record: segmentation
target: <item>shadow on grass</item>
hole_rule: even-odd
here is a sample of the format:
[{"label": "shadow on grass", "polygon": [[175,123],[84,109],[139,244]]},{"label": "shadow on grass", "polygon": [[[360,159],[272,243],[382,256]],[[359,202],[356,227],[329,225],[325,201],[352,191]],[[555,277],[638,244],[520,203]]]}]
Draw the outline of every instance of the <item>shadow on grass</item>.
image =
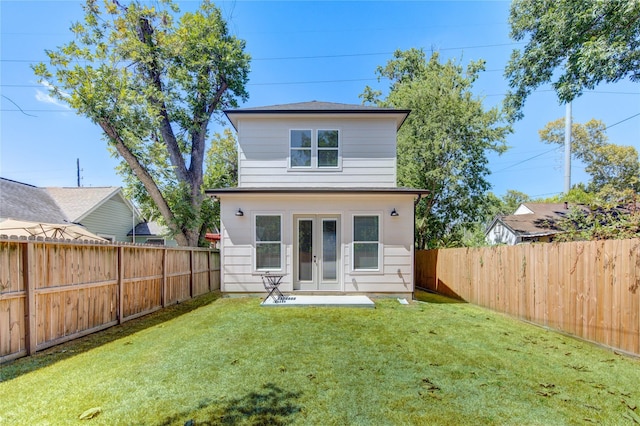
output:
[{"label": "shadow on grass", "polygon": [[[302,392],[292,392],[286,391],[272,383],[267,383],[262,386],[260,390],[249,393],[242,397],[217,404],[210,402],[201,402],[197,409],[189,413],[181,413],[166,419],[159,424],[165,426],[183,424],[187,426],[204,425],[208,426],[219,425],[235,425],[239,424],[260,425],[285,425],[293,421],[290,417],[300,412],[302,408],[295,404],[295,400],[299,398]],[[184,418],[192,418],[183,423],[179,420]]]},{"label": "shadow on grass", "polygon": [[119,339],[125,337],[175,318],[213,302],[221,297],[221,292],[215,291],[181,303],[169,306],[155,312],[106,329],[38,352],[34,355],[25,357],[0,365],[0,382],[11,380],[22,375],[53,364]]},{"label": "shadow on grass", "polygon": [[451,304],[468,303],[463,300],[453,298],[434,293],[421,290],[416,290],[414,295],[415,299],[422,302],[438,304]]}]

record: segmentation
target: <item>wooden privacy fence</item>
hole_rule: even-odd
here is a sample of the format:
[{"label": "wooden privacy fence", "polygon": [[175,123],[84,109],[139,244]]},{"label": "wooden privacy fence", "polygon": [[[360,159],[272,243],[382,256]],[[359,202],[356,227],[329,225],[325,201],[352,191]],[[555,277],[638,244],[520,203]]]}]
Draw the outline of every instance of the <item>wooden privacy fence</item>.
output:
[{"label": "wooden privacy fence", "polygon": [[417,251],[416,256],[416,285],[523,319],[636,355],[640,355],[640,239],[559,243]]},{"label": "wooden privacy fence", "polygon": [[0,363],[103,329],[152,312],[161,308],[220,288],[220,273],[219,252],[195,248],[171,248],[147,246],[94,244],[64,241],[0,239]]}]

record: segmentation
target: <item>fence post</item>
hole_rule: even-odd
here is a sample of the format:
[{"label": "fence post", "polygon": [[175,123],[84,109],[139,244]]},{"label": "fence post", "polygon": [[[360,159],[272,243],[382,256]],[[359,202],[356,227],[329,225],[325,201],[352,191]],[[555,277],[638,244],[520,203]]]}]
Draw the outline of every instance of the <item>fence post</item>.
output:
[{"label": "fence post", "polygon": [[208,288],[208,292],[211,292],[211,253],[210,248],[207,252],[207,278]]},{"label": "fence post", "polygon": [[25,328],[26,333],[25,340],[27,355],[31,355],[35,354],[37,345],[37,321],[36,302],[35,285],[36,279],[35,275],[36,271],[35,248],[33,242],[26,242],[23,248],[22,256],[24,272],[23,276],[25,292],[25,317],[26,321]]},{"label": "fence post", "polygon": [[161,300],[161,304],[163,308],[166,307],[166,302],[167,298],[166,294],[167,284],[167,247],[163,248],[162,267],[162,277]]},{"label": "fence post", "polygon": [[194,263],[194,250],[190,249],[189,253],[190,257],[190,282],[189,289],[190,293],[189,294],[191,300],[193,297],[193,290],[195,278]]},{"label": "fence post", "polygon": [[117,265],[118,275],[117,279],[118,297],[118,310],[117,319],[119,325],[123,322],[124,312],[124,270],[123,247],[118,245],[117,250]]}]

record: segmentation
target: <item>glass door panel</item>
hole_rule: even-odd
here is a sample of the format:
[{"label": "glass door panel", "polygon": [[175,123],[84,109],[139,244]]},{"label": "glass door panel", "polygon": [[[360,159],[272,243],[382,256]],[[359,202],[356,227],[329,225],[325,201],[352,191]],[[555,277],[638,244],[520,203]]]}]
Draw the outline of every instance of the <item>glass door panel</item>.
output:
[{"label": "glass door panel", "polygon": [[322,281],[337,281],[337,219],[322,219]]},{"label": "glass door panel", "polygon": [[293,250],[294,256],[293,264],[294,290],[311,291],[325,290],[330,291],[340,290],[340,272],[339,267],[341,260],[340,246],[341,242],[340,231],[340,221],[339,216],[331,215],[322,215],[294,215],[294,242],[295,246]]},{"label": "glass door panel", "polygon": [[313,258],[313,219],[299,219],[298,224],[298,275],[297,277],[298,281],[313,281],[313,272],[314,267]]}]

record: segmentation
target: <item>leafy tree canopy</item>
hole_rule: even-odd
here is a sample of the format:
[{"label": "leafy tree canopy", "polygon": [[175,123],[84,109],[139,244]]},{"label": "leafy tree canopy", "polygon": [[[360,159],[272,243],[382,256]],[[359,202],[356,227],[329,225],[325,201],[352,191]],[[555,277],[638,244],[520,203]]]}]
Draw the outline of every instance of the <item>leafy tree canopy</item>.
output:
[{"label": "leafy tree canopy", "polygon": [[366,102],[374,103],[380,106],[408,109],[412,111],[399,132],[397,152],[398,184],[402,186],[428,189],[432,192],[423,198],[417,207],[416,226],[416,247],[421,248],[460,245],[469,226],[482,220],[487,202],[487,192],[490,186],[487,177],[489,173],[487,153],[492,151],[501,153],[506,150],[505,139],[510,130],[509,126],[501,125],[502,115],[498,108],[485,109],[481,99],[474,97],[472,92],[473,84],[484,67],[484,61],[470,62],[465,69],[455,61],[441,62],[438,53],[433,53],[428,61],[422,49],[411,49],[406,51],[396,51],[392,60],[377,69],[378,78],[390,79],[389,95],[383,99],[381,92],[366,87],[361,97]]},{"label": "leafy tree canopy", "polygon": [[510,12],[511,38],[517,41],[527,41],[523,50],[515,49],[505,70],[511,89],[505,100],[506,109],[513,119],[521,119],[524,102],[531,92],[543,84],[551,82],[560,100],[564,103],[572,101],[586,89],[592,89],[601,82],[615,82],[628,76],[633,81],[640,81],[640,0],[513,0]]},{"label": "leafy tree canopy", "polygon": [[244,53],[245,43],[229,34],[220,11],[208,0],[203,1],[196,12],[179,14],[178,6],[170,0],[161,0],[151,3],[134,0],[124,5],[116,1],[84,0],[84,22],[73,23],[71,30],[75,39],[55,50],[47,51],[50,63],[34,65],[35,74],[52,86],[52,94],[101,127],[109,148],[122,162],[119,169],[128,184],[128,190],[151,215],[161,216],[180,245],[197,245],[207,230],[207,204],[202,191],[204,158],[209,123],[221,109],[237,106],[239,100],[245,100],[248,95],[245,89],[249,70],[249,56]]},{"label": "leafy tree canopy", "polygon": [[581,241],[611,239],[621,239],[636,238],[640,237],[640,213],[634,210],[623,209],[612,207],[599,207],[593,208],[587,212],[578,208],[572,208],[566,216],[558,221],[557,225],[563,232],[557,235],[556,241]]},{"label": "leafy tree canopy", "polygon": [[[572,122],[572,134],[571,147],[573,156],[584,163],[586,171],[591,177],[587,190],[597,195],[604,202],[628,198],[635,195],[639,189],[640,173],[640,166],[637,150],[631,146],[623,146],[610,143],[606,134],[606,127],[604,123],[598,120],[593,119],[584,124]],[[541,140],[546,143],[564,145],[564,119],[561,118],[547,124],[539,133]]]},{"label": "leafy tree canopy", "polygon": [[[204,186],[207,188],[219,188],[236,187],[238,183],[238,154],[236,138],[233,132],[229,129],[225,128],[223,134],[215,133],[210,147],[206,154],[205,165]],[[211,222],[211,228],[215,228],[219,229],[220,221],[220,203],[212,200],[211,211],[207,217]]]}]

